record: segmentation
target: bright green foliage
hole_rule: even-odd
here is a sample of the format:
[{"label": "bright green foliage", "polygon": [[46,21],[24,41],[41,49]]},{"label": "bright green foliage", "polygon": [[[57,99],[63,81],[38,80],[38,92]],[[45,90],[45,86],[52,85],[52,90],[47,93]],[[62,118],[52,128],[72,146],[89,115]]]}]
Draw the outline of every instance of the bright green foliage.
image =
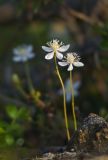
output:
[{"label": "bright green foliage", "polygon": [[22,146],[24,143],[23,135],[26,128],[24,126],[25,120],[29,122],[30,120],[30,114],[27,108],[24,107],[20,108],[15,107],[17,106],[12,106],[10,105],[6,107],[6,115],[8,119],[9,117],[9,120],[7,121],[1,120],[0,123],[0,147],[13,146]]},{"label": "bright green foliage", "polygon": [[19,120],[23,119],[21,120],[28,119],[29,118],[29,114],[27,109],[23,107],[22,108],[18,108],[15,106],[7,106],[6,111],[9,117],[14,120]]}]

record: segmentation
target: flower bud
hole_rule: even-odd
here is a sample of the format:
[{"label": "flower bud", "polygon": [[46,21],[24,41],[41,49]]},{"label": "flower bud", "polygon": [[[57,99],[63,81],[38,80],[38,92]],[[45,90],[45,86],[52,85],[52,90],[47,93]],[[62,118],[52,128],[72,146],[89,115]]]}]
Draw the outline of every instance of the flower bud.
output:
[{"label": "flower bud", "polygon": [[17,74],[13,74],[12,77],[12,82],[17,85],[21,84],[20,83],[20,80],[18,75]]}]

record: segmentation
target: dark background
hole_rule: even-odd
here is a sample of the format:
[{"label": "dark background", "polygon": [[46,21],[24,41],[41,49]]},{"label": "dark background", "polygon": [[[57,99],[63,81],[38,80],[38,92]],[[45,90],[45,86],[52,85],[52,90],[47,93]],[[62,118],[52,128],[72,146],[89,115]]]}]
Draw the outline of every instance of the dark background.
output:
[{"label": "dark background", "polygon": [[[80,85],[76,90],[75,100],[76,112],[78,123],[80,125],[81,120],[90,113],[93,112],[103,116],[107,121],[108,117],[108,74],[107,75],[108,69],[108,0],[54,0],[0,0],[0,143],[1,147],[9,146],[39,147],[59,145],[65,144],[67,140],[66,139],[64,119],[63,112],[62,97],[59,93],[61,87],[55,72],[55,68],[53,60],[47,62],[44,58],[45,54],[41,47],[51,40],[57,38],[67,44],[71,45],[69,50],[78,53],[81,57],[81,61],[86,65],[82,68],[74,68],[73,73],[73,78],[74,84],[80,81]],[[30,99],[24,98],[20,93],[13,80],[13,75],[17,74],[25,91],[29,95],[26,77],[23,63],[16,63],[12,61],[13,53],[13,48],[17,47],[24,44],[28,45],[31,44],[36,55],[34,59],[29,61],[30,73],[35,88],[41,95],[40,99],[43,104],[36,104]],[[73,133],[72,117],[71,113],[70,102],[67,102],[70,127],[71,132]],[[60,69],[64,82],[69,78],[69,74],[64,67]]]}]

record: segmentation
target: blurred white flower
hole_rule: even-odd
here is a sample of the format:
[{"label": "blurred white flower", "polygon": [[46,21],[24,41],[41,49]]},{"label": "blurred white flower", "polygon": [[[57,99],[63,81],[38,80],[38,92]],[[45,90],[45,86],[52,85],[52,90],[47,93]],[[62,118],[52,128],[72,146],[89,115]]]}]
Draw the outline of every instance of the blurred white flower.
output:
[{"label": "blurred white flower", "polygon": [[57,63],[61,66],[65,66],[69,65],[68,69],[66,70],[70,71],[73,70],[73,65],[77,67],[82,67],[85,65],[81,62],[78,61],[80,61],[80,57],[75,53],[67,53],[67,56],[63,58],[65,59],[61,62],[59,62]]},{"label": "blurred white flower", "polygon": [[64,45],[63,43],[56,39],[53,40],[47,43],[47,46],[42,46],[42,49],[47,52],[49,53],[45,56],[45,59],[49,60],[53,58],[54,56],[55,53],[56,55],[56,57],[61,60],[63,58],[63,54],[60,52],[64,52],[68,50],[70,46],[68,43],[68,45]]},{"label": "blurred white flower", "polygon": [[18,47],[13,49],[13,55],[14,53],[13,61],[18,62],[25,62],[30,59],[34,58],[35,54],[32,52],[33,48],[32,45],[21,45],[23,46],[18,46]]},{"label": "blurred white flower", "polygon": [[[71,89],[70,85],[71,87],[70,79],[68,79],[65,81],[65,85],[66,97],[66,101],[69,102],[71,101],[72,94]],[[79,89],[81,85],[81,81],[80,80],[76,80],[73,84],[74,91],[74,95],[76,98],[79,94]],[[58,90],[60,91],[58,92],[60,95],[63,94],[62,90]]]}]

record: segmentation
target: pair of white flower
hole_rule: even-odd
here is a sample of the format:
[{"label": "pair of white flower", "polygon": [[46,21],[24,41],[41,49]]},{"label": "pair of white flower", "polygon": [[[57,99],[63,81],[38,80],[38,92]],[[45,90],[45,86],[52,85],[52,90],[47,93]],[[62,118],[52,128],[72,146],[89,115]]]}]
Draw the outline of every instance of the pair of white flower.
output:
[{"label": "pair of white flower", "polygon": [[63,56],[62,52],[66,52],[69,48],[70,47],[69,43],[68,45],[64,45],[61,41],[60,43],[59,40],[55,40],[57,39],[53,40],[47,43],[47,46],[42,46],[42,49],[48,53],[45,57],[45,59],[49,60],[53,58],[56,53],[56,57],[61,60],[63,61],[57,63],[61,66],[67,66],[68,64],[68,69],[66,70],[70,71],[73,70],[73,66],[80,67],[84,66],[85,65],[81,62],[78,61],[80,61],[80,57],[75,53],[67,53],[67,55],[65,56]]}]

